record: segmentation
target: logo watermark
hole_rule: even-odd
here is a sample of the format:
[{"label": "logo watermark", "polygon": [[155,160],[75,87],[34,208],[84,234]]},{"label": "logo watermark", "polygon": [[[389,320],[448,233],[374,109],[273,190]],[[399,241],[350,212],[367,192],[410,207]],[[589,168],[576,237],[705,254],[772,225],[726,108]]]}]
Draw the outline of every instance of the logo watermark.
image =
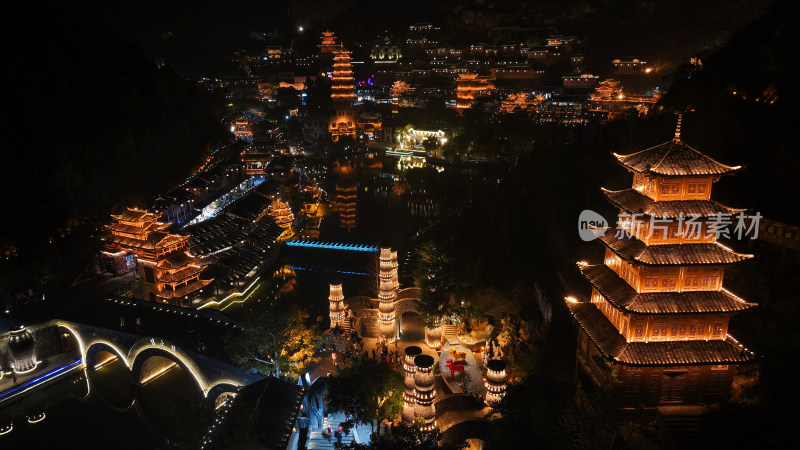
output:
[{"label": "logo watermark", "polygon": [[[717,240],[721,238],[742,240],[749,237],[752,241],[758,238],[760,220],[763,216],[758,212],[753,215],[748,215],[742,212],[737,214],[725,213],[718,213],[706,217],[696,216],[687,216],[681,213],[676,217],[658,216],[649,216],[642,213],[623,213],[618,214],[614,235],[618,239],[630,238],[649,239],[653,238],[667,240],[679,238],[694,240],[705,240],[712,239]],[[608,221],[597,212],[590,210],[584,210],[579,214],[578,227],[578,232],[581,239],[588,242],[603,236],[609,230]]]},{"label": "logo watermark", "polygon": [[608,223],[603,216],[596,212],[591,210],[584,210],[579,214],[578,227],[579,235],[583,241],[591,241],[604,234],[608,228]]}]

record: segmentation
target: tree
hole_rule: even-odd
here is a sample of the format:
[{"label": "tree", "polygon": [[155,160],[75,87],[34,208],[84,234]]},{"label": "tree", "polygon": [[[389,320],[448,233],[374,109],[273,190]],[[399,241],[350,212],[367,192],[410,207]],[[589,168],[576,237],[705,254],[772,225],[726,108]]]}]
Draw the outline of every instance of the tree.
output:
[{"label": "tree", "polygon": [[415,284],[421,291],[417,309],[426,325],[432,327],[444,317],[461,320],[466,316],[473,316],[477,315],[471,302],[465,299],[472,298],[475,277],[465,276],[473,267],[458,255],[432,242],[428,242],[421,245],[418,249],[418,255],[419,259],[415,271]]},{"label": "tree", "polygon": [[[520,382],[509,385],[505,397],[494,409],[503,416],[495,422],[495,437],[490,448],[518,448],[525,443],[536,442],[547,442],[548,448],[613,448],[616,439],[623,421],[617,404],[602,392],[587,396],[579,396],[583,401],[576,405],[573,388],[567,384],[560,384],[544,376],[534,375],[525,378]],[[536,424],[535,428],[529,425]]]},{"label": "tree", "polygon": [[390,420],[402,411],[403,403],[402,395],[404,388],[403,377],[391,368],[372,359],[364,357],[357,357],[352,359],[352,364],[329,376],[326,380],[328,406],[333,411],[343,411],[348,417],[347,424],[368,423],[373,427],[373,421]]},{"label": "tree", "polygon": [[249,314],[239,323],[236,330],[224,336],[226,351],[234,362],[246,370],[254,369],[263,374],[273,373],[277,375],[281,374],[296,378],[303,374],[310,365],[319,361],[318,357],[314,356],[322,341],[316,330],[307,325],[309,313],[296,309],[285,313],[277,313],[268,309],[264,309],[258,313]]},{"label": "tree", "polygon": [[360,444],[352,441],[349,445],[339,444],[335,444],[336,450],[404,450],[411,449],[420,450],[458,450],[466,447],[466,443],[462,442],[457,444],[443,442],[443,434],[437,429],[427,432],[423,432],[417,427],[401,423],[383,434],[373,433],[370,444]]}]

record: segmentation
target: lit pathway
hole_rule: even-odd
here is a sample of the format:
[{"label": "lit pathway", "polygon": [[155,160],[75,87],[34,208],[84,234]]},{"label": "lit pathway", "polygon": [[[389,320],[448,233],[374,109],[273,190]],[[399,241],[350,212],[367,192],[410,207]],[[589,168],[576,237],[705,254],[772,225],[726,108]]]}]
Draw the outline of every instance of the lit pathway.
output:
[{"label": "lit pathway", "polygon": [[[324,438],[321,433],[329,427],[330,427],[334,433],[337,429],[338,425],[345,420],[345,415],[336,413],[338,414],[329,414],[323,421],[323,427],[310,430],[306,448],[310,450],[315,449],[334,449],[335,437],[331,436],[330,439]],[[345,435],[343,432],[342,439],[342,443],[347,445],[354,440],[354,437],[358,430],[351,430],[349,434]],[[356,441],[358,442],[362,442],[366,439],[361,438]]]}]

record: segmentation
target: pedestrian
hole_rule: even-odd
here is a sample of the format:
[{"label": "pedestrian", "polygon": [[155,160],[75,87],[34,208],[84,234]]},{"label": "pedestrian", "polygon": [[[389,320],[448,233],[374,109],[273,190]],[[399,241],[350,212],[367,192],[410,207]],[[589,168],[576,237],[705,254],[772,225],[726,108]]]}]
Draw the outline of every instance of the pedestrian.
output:
[{"label": "pedestrian", "polygon": [[376,353],[375,349],[372,349],[372,359],[375,360],[376,358]]},{"label": "pedestrian", "polygon": [[333,351],[331,355],[332,360],[335,367],[338,367],[336,351]]},{"label": "pedestrian", "polygon": [[338,444],[341,444],[342,442],[342,433],[338,430],[337,430],[334,435]]},{"label": "pedestrian", "polygon": [[120,329],[124,329],[125,325],[125,318],[124,316],[120,316],[120,326],[119,324]]},{"label": "pedestrian", "polygon": [[395,339],[395,348],[398,348],[399,339]]},{"label": "pedestrian", "polygon": [[12,377],[12,381],[15,386],[17,383],[17,378],[15,373],[12,369],[11,375]]},{"label": "pedestrian", "polygon": [[331,437],[333,433],[332,429],[329,426],[326,431],[328,432],[323,436],[329,441],[330,442]]},{"label": "pedestrian", "polygon": [[141,318],[140,316],[136,316],[135,323],[136,323],[136,327],[137,331],[139,331],[141,327]]}]

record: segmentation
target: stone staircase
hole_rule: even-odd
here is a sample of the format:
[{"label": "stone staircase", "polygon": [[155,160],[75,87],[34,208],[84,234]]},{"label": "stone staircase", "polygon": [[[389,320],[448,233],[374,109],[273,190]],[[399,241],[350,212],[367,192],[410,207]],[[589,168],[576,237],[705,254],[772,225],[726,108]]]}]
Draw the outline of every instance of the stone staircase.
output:
[{"label": "stone staircase", "polygon": [[443,340],[454,343],[458,343],[458,332],[459,328],[457,325],[445,324],[442,326]]},{"label": "stone staircase", "polygon": [[702,441],[703,435],[702,421],[706,412],[703,407],[697,406],[666,407],[662,406],[657,408],[661,414],[661,422],[668,437],[672,439],[677,448],[695,447]]},{"label": "stone staircase", "polygon": [[[322,432],[326,430],[329,427],[335,432],[339,424],[345,420],[344,414],[330,414],[323,419],[323,428],[312,429],[309,434],[306,446],[307,450],[318,449],[335,449],[334,445],[336,441],[335,437],[331,435],[330,440],[322,436]],[[341,444],[348,445],[354,440],[355,430],[351,430],[349,434],[345,435],[343,432]]]}]

